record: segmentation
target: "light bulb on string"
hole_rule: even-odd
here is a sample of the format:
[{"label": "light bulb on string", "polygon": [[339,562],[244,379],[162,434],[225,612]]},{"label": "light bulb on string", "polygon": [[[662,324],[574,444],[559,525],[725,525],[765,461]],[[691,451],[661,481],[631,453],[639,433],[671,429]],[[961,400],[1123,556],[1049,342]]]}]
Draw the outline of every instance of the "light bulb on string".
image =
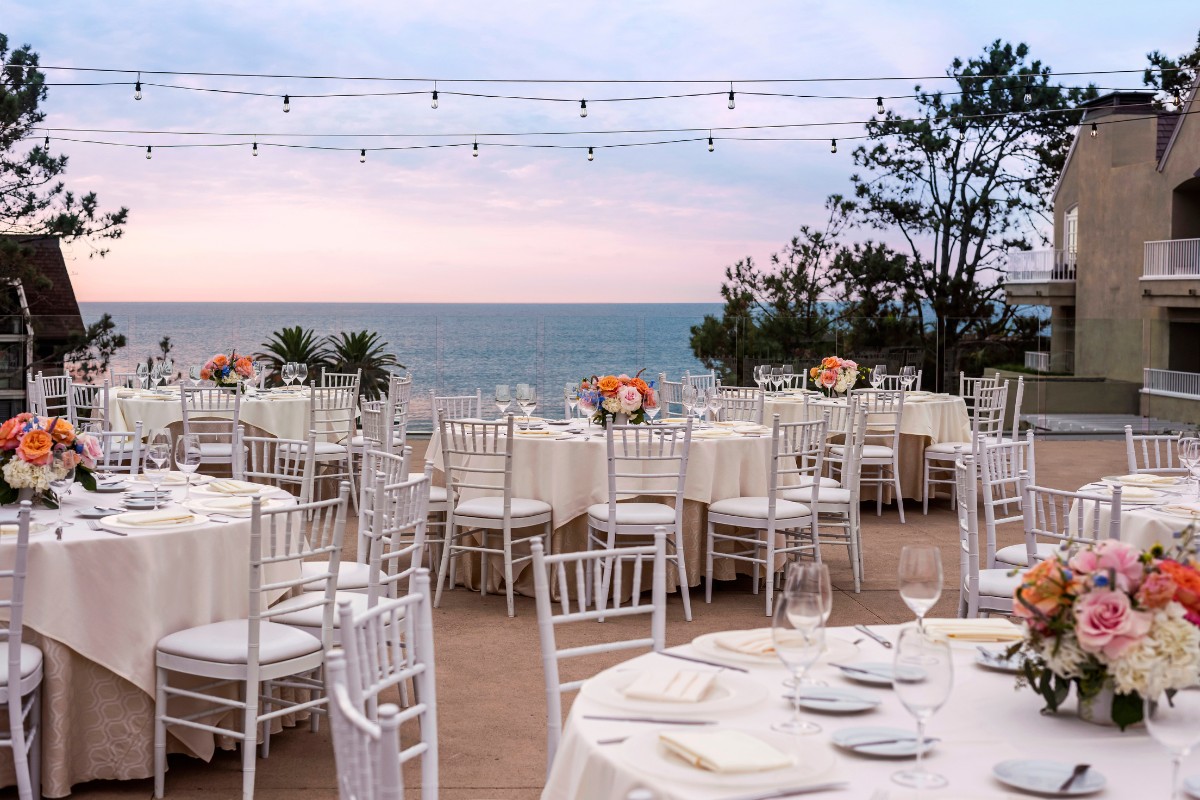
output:
[{"label": "light bulb on string", "polygon": [[587,158],[589,162],[594,161],[594,154],[593,147],[588,147]]},{"label": "light bulb on string", "polygon": [[883,101],[883,99],[880,95],[877,99],[876,111],[876,115],[881,116],[885,115],[885,107]]},{"label": "light bulb on string", "polygon": [[1098,136],[1098,127],[1096,123],[1092,123],[1090,130],[1090,135],[1093,139]]},{"label": "light bulb on string", "polygon": [[581,100],[580,109],[579,113],[581,118],[586,118],[588,114],[587,107],[587,103],[586,99]]},{"label": "light bulb on string", "polygon": [[290,113],[290,95],[285,94],[283,100],[283,113]]},{"label": "light bulb on string", "polygon": [[50,138],[48,134],[49,133],[47,133],[44,140],[44,149],[48,149],[50,145]]},{"label": "light bulb on string", "polygon": [[435,80],[431,100],[431,109],[437,109],[439,104],[438,98],[437,84]]},{"label": "light bulb on string", "polygon": [[477,139],[473,145],[473,150],[472,155],[477,158],[479,155],[479,151]]},{"label": "light bulb on string", "polygon": [[731,81],[731,86],[728,97],[728,109],[735,109],[735,93],[733,89],[733,85]]},{"label": "light bulb on string", "polygon": [[259,154],[257,143],[256,140],[252,146],[252,156],[257,157]]},{"label": "light bulb on string", "polygon": [[1033,86],[1034,85],[1030,84],[1026,87],[1023,99],[1024,104],[1028,105],[1032,103],[1033,99],[1032,94]]},{"label": "light bulb on string", "polygon": [[830,152],[836,154],[837,152],[837,139],[831,139]]},{"label": "light bulb on string", "polygon": [[360,160],[359,158],[360,163],[365,163],[366,159],[366,153],[365,148],[360,150]]},{"label": "light bulb on string", "polygon": [[135,84],[135,88],[134,99],[140,101],[142,98],[142,87],[140,81],[140,73],[139,71]]},{"label": "light bulb on string", "polygon": [[1183,106],[1183,99],[1181,93],[1179,89],[1175,89],[1172,100],[1173,104],[1177,109]]},{"label": "light bulb on string", "polygon": [[710,131],[708,139],[708,151],[712,153],[715,149],[714,140]]},{"label": "light bulb on string", "polygon": [[152,147],[147,145],[145,157],[149,161],[152,157]]}]

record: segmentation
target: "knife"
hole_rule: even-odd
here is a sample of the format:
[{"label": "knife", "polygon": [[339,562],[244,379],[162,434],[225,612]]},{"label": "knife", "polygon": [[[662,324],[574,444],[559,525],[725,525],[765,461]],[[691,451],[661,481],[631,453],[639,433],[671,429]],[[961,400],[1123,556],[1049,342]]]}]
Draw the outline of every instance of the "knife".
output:
[{"label": "knife", "polygon": [[829,665],[841,670],[851,672],[867,675],[883,680],[891,680],[891,677],[882,673],[870,670],[854,667],[847,665],[830,662]]},{"label": "knife", "polygon": [[855,625],[855,629],[871,638],[885,648],[891,649],[893,645],[889,640],[873,631],[863,624]]},{"label": "knife", "polygon": [[604,721],[627,722],[659,724],[686,725],[693,726],[716,725],[717,721],[645,717],[627,717],[585,714],[582,718],[591,720]]},{"label": "knife", "polygon": [[674,658],[715,667],[723,669],[745,673],[749,673],[749,670],[739,667],[683,655],[665,651],[659,651],[658,655]]},{"label": "knife", "polygon": [[811,793],[847,788],[849,784],[845,781],[830,782],[800,786],[789,788],[771,790],[763,793],[725,798],[725,800],[773,800]]}]

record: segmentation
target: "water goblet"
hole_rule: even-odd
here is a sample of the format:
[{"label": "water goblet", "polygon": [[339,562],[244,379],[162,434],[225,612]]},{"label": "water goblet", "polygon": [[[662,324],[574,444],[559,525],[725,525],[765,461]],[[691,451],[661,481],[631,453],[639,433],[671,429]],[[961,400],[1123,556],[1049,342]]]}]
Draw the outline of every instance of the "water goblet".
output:
[{"label": "water goblet", "polygon": [[877,389],[881,388],[886,381],[887,377],[887,368],[885,364],[878,364],[872,369],[870,377],[870,382],[873,388]]},{"label": "water goblet", "polygon": [[591,419],[595,412],[599,401],[595,390],[581,390],[578,395],[578,407],[581,415],[587,419],[590,426]]},{"label": "water goblet", "polygon": [[905,545],[902,549],[899,564],[899,591],[904,601],[917,617],[918,627],[923,630],[923,621],[926,614],[937,602],[941,595],[943,580],[943,574],[939,548],[931,545]]},{"label": "water goblet", "polygon": [[711,412],[713,421],[718,421],[721,417],[721,413],[724,407],[724,398],[719,389],[715,387],[706,390],[705,397],[707,409]]},{"label": "water goblet", "polygon": [[296,378],[296,364],[293,362],[285,362],[281,368],[281,378],[286,387],[290,388],[291,384]]},{"label": "water goblet", "polygon": [[161,374],[165,383],[170,383],[174,372],[174,363],[173,359],[169,357],[165,357],[162,362]]},{"label": "water goblet", "polygon": [[150,371],[150,389],[156,389],[163,379],[163,363],[157,360],[153,365]]},{"label": "water goblet", "polygon": [[772,367],[770,371],[770,383],[773,388],[775,393],[778,394],[782,388],[783,380],[782,367]]},{"label": "water goblet", "polygon": [[[1144,698],[1144,717],[1147,729],[1153,739],[1169,751],[1172,762],[1171,781],[1172,799],[1181,800],[1186,796],[1180,783],[1180,775],[1182,762],[1200,742],[1200,685],[1192,685],[1175,690],[1171,695],[1164,692],[1148,692]],[[1152,684],[1161,684],[1160,672],[1156,670],[1153,674]]]},{"label": "water goblet", "polygon": [[296,376],[299,384],[303,386],[307,381],[309,374],[309,368],[307,363],[301,362],[296,362]]},{"label": "water goblet", "polygon": [[752,374],[753,381],[761,391],[764,387],[764,382],[762,368],[763,370],[763,365],[757,365],[753,367]]},{"label": "water goblet", "polygon": [[494,401],[502,418],[511,404],[513,399],[509,385],[496,385],[495,390]]},{"label": "water goblet", "polygon": [[175,465],[178,470],[185,473],[186,479],[184,502],[190,500],[190,484],[192,475],[197,471],[201,463],[202,456],[199,436],[195,434],[186,434],[178,437],[175,448]]},{"label": "water goblet", "polygon": [[579,386],[572,383],[566,383],[564,386],[564,397],[569,410],[568,418],[574,418],[580,397]]},{"label": "water goblet", "polygon": [[801,718],[799,686],[803,684],[808,671],[821,655],[824,647],[824,626],[823,605],[819,585],[802,579],[791,592],[787,592],[777,603],[772,623],[772,637],[776,652],[784,666],[791,671],[793,684],[796,688],[793,694],[793,707],[790,719],[772,724],[771,728],[776,731],[798,735],[817,733],[821,730],[819,725]]},{"label": "water goblet", "polygon": [[910,390],[917,378],[915,367],[908,365],[902,367],[899,378],[903,388],[906,391]]},{"label": "water goblet", "polygon": [[892,779],[898,784],[920,790],[943,787],[948,783],[945,777],[928,771],[922,766],[922,755],[925,748],[925,730],[927,722],[948,700],[953,684],[953,666],[950,646],[946,640],[933,638],[918,626],[903,629],[896,643],[893,672],[893,687],[896,697],[917,721],[916,759],[912,768],[893,773]]},{"label": "water goblet", "polygon": [[698,396],[696,387],[689,382],[685,382],[682,387],[681,394],[681,405],[683,406],[685,418],[692,416],[694,407],[698,401]]},{"label": "water goblet", "polygon": [[521,409],[525,417],[529,417],[537,405],[536,396],[536,386],[529,384],[517,384],[516,400],[518,405]]},{"label": "water goblet", "polygon": [[[833,596],[831,582],[827,566],[823,563],[793,562],[788,565],[783,590],[784,598],[797,592],[811,592],[814,585],[821,596],[822,607],[822,624],[827,626],[832,609]],[[801,683],[807,686],[825,686],[825,682],[805,677]],[[797,685],[792,679],[784,680],[784,686],[793,687]]]},{"label": "water goblet", "polygon": [[147,389],[147,385],[150,369],[145,362],[139,362],[135,371],[139,381],[140,388],[144,390]]},{"label": "water goblet", "polygon": [[793,367],[789,364],[784,364],[781,369],[781,376],[783,380],[783,388],[791,388],[794,376],[793,371]]},{"label": "water goblet", "polygon": [[171,449],[169,445],[160,442],[149,445],[145,452],[146,462],[144,466],[144,472],[147,479],[152,486],[154,498],[154,509],[158,511],[160,500],[159,489],[169,470],[171,455]]},{"label": "water goblet", "polygon": [[200,365],[191,365],[189,368],[189,378],[193,387],[198,386],[202,379],[202,373],[203,367]]},{"label": "water goblet", "polygon": [[[76,473],[76,463],[74,451],[66,451],[54,455],[51,465],[51,476],[50,485],[54,492],[58,512],[57,517],[57,527],[61,528],[66,524],[63,515],[63,503],[73,487]],[[70,453],[70,458],[65,457],[68,452]]]},{"label": "water goblet", "polygon": [[658,401],[658,394],[654,386],[654,382],[652,381],[648,384],[649,390],[643,400],[643,409],[644,413],[649,419],[652,425],[655,419],[661,411],[661,407]]},{"label": "water goblet", "polygon": [[1178,451],[1180,463],[1189,471],[1188,481],[1196,484],[1195,495],[1200,500],[1200,438],[1180,438],[1178,442]]}]

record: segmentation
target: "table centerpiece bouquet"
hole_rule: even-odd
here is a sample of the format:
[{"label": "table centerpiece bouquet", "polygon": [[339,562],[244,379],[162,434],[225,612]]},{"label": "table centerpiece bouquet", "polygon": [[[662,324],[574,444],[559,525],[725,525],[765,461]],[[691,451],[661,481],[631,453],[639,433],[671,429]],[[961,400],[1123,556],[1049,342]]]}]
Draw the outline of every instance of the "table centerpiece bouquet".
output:
[{"label": "table centerpiece bouquet", "polygon": [[100,442],[96,437],[86,433],[79,433],[69,421],[60,417],[48,418],[24,412],[4,422],[0,427],[0,504],[9,504],[18,501],[22,490],[49,507],[57,507],[57,499],[51,490],[51,481],[62,478],[73,468],[75,481],[89,491],[95,491],[96,485],[93,470],[102,453]]},{"label": "table centerpiece bouquet", "polygon": [[654,381],[646,382],[641,378],[644,368],[631,378],[628,374],[596,376],[582,379],[579,386],[580,405],[585,409],[594,409],[591,420],[605,428],[611,421],[619,423],[644,424],[650,421],[645,410],[657,408],[658,402]]},{"label": "table centerpiece bouquet", "polygon": [[218,387],[244,387],[256,378],[253,360],[247,356],[238,356],[236,350],[228,354],[219,353],[211,357],[202,367],[200,375],[202,380],[211,380]]},{"label": "table centerpiece bouquet", "polygon": [[867,379],[869,371],[866,367],[860,367],[855,361],[834,356],[830,356],[823,359],[819,365],[812,367],[809,371],[809,377],[815,388],[827,396],[845,394],[859,382]]},{"label": "table centerpiece bouquet", "polygon": [[1068,558],[1060,555],[1044,560],[1025,572],[1014,597],[1014,614],[1024,621],[1024,640],[1010,649],[1010,657],[1024,657],[1023,673],[1017,685],[1026,684],[1046,701],[1045,714],[1056,711],[1075,686],[1081,719],[1101,724],[1114,724],[1123,729],[1144,719],[1143,697],[1195,684],[1200,677],[1200,571],[1192,550],[1192,529],[1185,531],[1168,554],[1159,544],[1145,552],[1119,540],[1105,540],[1082,549]]}]

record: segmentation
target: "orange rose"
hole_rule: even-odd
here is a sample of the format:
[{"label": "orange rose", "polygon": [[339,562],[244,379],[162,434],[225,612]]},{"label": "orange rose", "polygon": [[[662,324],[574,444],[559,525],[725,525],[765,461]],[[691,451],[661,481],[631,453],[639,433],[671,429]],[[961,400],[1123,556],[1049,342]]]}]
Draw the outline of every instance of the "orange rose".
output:
[{"label": "orange rose", "polygon": [[634,378],[629,382],[644,396],[648,395],[649,391],[649,386],[645,381],[639,378]]},{"label": "orange rose", "polygon": [[1160,570],[1171,577],[1176,584],[1175,599],[1191,612],[1200,614],[1200,574],[1195,569],[1171,560],[1162,560],[1158,565]]},{"label": "orange rose", "polygon": [[832,356],[824,358],[821,365],[824,369],[834,369],[840,366],[838,358]]},{"label": "orange rose", "polygon": [[217,368],[222,368],[229,364],[229,358],[223,354],[218,354],[212,358],[212,364]]},{"label": "orange rose", "polygon": [[26,462],[39,465],[47,465],[51,460],[51,452],[54,442],[50,434],[42,429],[34,429],[26,434],[17,447],[17,455]]},{"label": "orange rose", "polygon": [[607,375],[600,378],[597,384],[600,391],[605,392],[615,392],[620,386],[620,382],[615,376]]},{"label": "orange rose", "polygon": [[74,440],[75,432],[73,427],[70,422],[65,419],[59,418],[53,422],[53,428],[48,431],[56,443],[65,445],[70,443]]},{"label": "orange rose", "polygon": [[19,433],[25,422],[15,417],[4,422],[0,427],[0,449],[7,450],[15,450],[19,443]]},{"label": "orange rose", "polygon": [[815,380],[821,372],[821,367],[814,367],[809,370],[810,379],[811,378]]},{"label": "orange rose", "polygon": [[1013,611],[1014,615],[1032,621],[1042,621],[1053,618],[1071,601],[1067,596],[1075,587],[1075,581],[1056,559],[1051,558],[1041,562],[1024,573],[1021,584],[1015,592]]},{"label": "orange rose", "polygon": [[203,368],[201,371],[200,376],[202,380],[210,380],[212,377],[212,371],[207,368]]}]

